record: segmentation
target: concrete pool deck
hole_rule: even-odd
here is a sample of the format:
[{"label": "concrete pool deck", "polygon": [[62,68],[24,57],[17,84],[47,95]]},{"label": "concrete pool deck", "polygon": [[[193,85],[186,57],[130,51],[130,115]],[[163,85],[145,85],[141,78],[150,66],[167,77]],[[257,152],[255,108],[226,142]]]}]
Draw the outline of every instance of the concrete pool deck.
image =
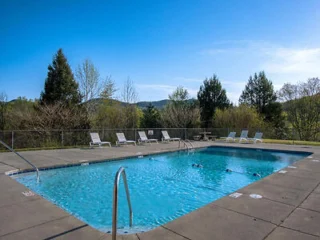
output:
[{"label": "concrete pool deck", "polygon": [[[214,142],[196,142],[196,147],[215,146],[224,146],[312,152],[311,158],[306,158],[293,164],[294,168],[285,168],[286,173],[275,173],[250,185],[236,191],[243,194],[239,198],[224,197],[184,216],[148,232],[128,235],[119,235],[117,239],[145,240],[150,239],[184,240],[221,239],[264,239],[269,240],[288,239],[320,239],[320,147],[267,144],[245,144]],[[27,196],[30,190],[5,174],[7,171],[30,168],[27,164],[12,153],[0,153],[0,240],[17,239],[111,239],[111,235],[94,229],[38,195]],[[105,148],[49,150],[22,152],[21,154],[38,167],[42,168],[75,164],[85,161],[95,161],[171,151],[178,149],[178,142],[167,144],[159,144]],[[262,195],[262,199],[252,199],[249,194],[257,194]]]}]

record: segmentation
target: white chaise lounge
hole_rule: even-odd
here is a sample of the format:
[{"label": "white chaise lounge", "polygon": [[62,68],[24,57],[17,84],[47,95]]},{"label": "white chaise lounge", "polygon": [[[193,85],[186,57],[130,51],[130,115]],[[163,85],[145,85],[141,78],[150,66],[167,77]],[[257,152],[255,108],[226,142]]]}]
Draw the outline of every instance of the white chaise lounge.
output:
[{"label": "white chaise lounge", "polygon": [[239,144],[240,143],[243,141],[248,142],[249,138],[248,140],[248,130],[242,130],[239,140]]},{"label": "white chaise lounge", "polygon": [[263,140],[262,138],[263,134],[262,132],[256,132],[254,137],[253,138],[249,138],[247,139],[253,141],[253,143],[261,142],[262,144]]},{"label": "white chaise lounge", "polygon": [[111,148],[111,143],[106,141],[101,141],[98,133],[90,133],[91,141],[89,144],[90,146],[91,147],[95,145],[98,145],[100,147],[105,144],[110,146]]},{"label": "white chaise lounge", "polygon": [[133,143],[136,147],[136,141],[132,140],[127,140],[124,134],[125,133],[116,133],[117,138],[118,140],[116,141],[116,145],[119,146],[120,144],[125,145],[129,143]]},{"label": "white chaise lounge", "polygon": [[138,131],[138,132],[140,138],[138,140],[139,143],[150,143],[151,145],[151,142],[155,142],[158,143],[158,140],[156,139],[149,139],[146,135],[144,131]]},{"label": "white chaise lounge", "polygon": [[167,131],[161,131],[163,136],[162,141],[165,142],[175,141],[179,141],[182,139],[178,138],[170,138],[170,137]]},{"label": "white chaise lounge", "polygon": [[226,142],[232,141],[235,142],[236,138],[235,140],[236,132],[230,132],[228,136],[225,138]]}]

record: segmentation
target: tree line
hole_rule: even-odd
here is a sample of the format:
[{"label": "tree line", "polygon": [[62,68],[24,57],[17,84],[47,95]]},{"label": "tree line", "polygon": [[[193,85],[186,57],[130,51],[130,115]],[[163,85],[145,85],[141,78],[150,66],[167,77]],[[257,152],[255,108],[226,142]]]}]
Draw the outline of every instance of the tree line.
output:
[{"label": "tree line", "polygon": [[[132,80],[128,78],[121,90],[117,88],[111,76],[101,77],[98,70],[91,61],[87,59],[75,69],[74,75],[62,49],[55,54],[52,62],[48,67],[48,71],[43,90],[38,100],[32,101],[21,97],[12,102],[8,102],[4,93],[0,93],[0,130],[32,130],[51,135],[50,130],[57,129],[123,128],[160,128],[164,127],[181,128],[238,128],[273,129],[274,138],[287,138],[289,133],[288,129],[292,128],[296,130],[301,140],[317,140],[320,127],[320,78],[311,78],[306,81],[295,84],[285,84],[277,93],[274,89],[272,81],[268,79],[264,72],[254,73],[249,79],[239,99],[239,105],[234,105],[229,99],[217,75],[205,79],[199,89],[196,99],[192,99],[186,89],[180,86],[168,96],[170,101],[164,108],[160,110],[151,105],[142,110],[136,106],[138,96]],[[115,93],[120,93],[120,100],[126,104],[123,104],[115,97]]]}]

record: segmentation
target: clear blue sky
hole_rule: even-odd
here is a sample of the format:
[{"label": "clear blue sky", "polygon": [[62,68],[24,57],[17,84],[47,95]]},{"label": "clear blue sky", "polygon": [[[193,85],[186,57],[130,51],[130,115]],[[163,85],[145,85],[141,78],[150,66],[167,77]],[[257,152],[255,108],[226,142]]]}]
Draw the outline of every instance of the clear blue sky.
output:
[{"label": "clear blue sky", "polygon": [[22,96],[38,99],[43,88],[48,66],[57,50],[62,47],[73,71],[85,58],[90,58],[103,76],[111,75],[119,89],[128,76],[132,79],[139,94],[139,100],[162,100],[179,85],[186,87],[193,98],[205,78],[217,74],[232,101],[236,102],[250,75],[263,69],[278,90],[285,82],[305,81],[309,77],[320,77],[320,0],[239,1],[163,0],[130,1],[114,0],[95,1],[49,0],[25,1],[12,0],[0,2],[0,53],[0,92],[6,92],[9,100]]}]

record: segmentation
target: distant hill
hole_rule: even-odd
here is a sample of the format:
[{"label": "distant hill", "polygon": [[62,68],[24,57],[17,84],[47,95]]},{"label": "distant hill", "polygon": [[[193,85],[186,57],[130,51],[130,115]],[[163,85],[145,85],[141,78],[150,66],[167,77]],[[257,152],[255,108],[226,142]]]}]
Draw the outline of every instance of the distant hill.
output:
[{"label": "distant hill", "polygon": [[[168,104],[169,100],[167,99],[162,99],[164,100],[154,101],[141,101],[136,103],[137,106],[142,109],[146,108],[149,104],[152,104],[155,108],[159,109],[163,109],[166,104]],[[89,101],[92,105],[93,103],[93,109],[94,111],[97,110],[98,106],[103,103],[103,100],[100,98],[95,98],[97,99],[92,99],[87,102],[86,102],[82,104],[87,104]],[[14,99],[6,103],[15,103],[21,101],[26,102],[30,102],[30,103],[34,102],[33,100],[29,100],[25,98],[17,98],[19,99]],[[123,106],[125,106],[127,103],[122,102],[118,100],[113,99],[112,101],[111,99],[111,103],[119,103]],[[187,100],[191,102],[196,101],[193,99]]]},{"label": "distant hill", "polygon": [[[152,104],[155,108],[159,109],[163,109],[164,108],[166,104],[168,104],[170,100],[168,99],[163,99],[165,100],[153,101],[141,101],[136,103],[136,104],[139,108],[144,109],[150,104]],[[102,104],[103,100],[100,98],[95,98],[97,99],[92,99],[87,102],[95,103],[94,104],[93,103],[95,111],[99,105]],[[125,103],[121,101],[113,99],[111,102],[112,103],[119,103],[123,106],[124,106],[128,103]],[[189,99],[188,102],[190,103],[194,103],[198,100],[194,99]],[[86,104],[85,102],[84,104]]]},{"label": "distant hill", "polygon": [[[141,101],[136,103],[137,106],[142,109],[146,108],[149,104],[151,104],[157,108],[160,109],[164,108],[164,106],[170,101],[167,99],[163,99],[165,100],[153,101]],[[97,99],[92,99],[87,102],[89,102],[95,106],[94,109],[96,109],[101,103],[102,105],[103,100],[100,98],[95,98]],[[126,103],[122,102],[118,100],[112,100],[113,103],[119,103],[124,106],[128,103]],[[85,102],[84,104],[86,104]]]},{"label": "distant hill", "polygon": [[151,104],[157,108],[160,109],[161,109],[170,101],[167,99],[163,99],[165,100],[153,101],[145,101],[137,102],[136,105],[141,108],[145,108],[150,104]]}]

